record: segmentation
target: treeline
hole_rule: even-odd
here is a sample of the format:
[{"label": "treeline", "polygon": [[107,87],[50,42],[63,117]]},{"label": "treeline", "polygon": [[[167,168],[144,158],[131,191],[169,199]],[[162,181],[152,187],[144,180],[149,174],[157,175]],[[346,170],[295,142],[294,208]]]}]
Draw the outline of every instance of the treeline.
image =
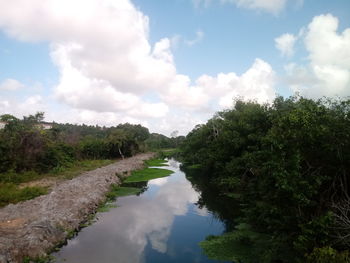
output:
[{"label": "treeline", "polygon": [[0,176],[0,181],[11,181],[12,179],[5,174],[12,173],[17,174],[28,171],[33,171],[37,173],[45,173],[57,168],[72,165],[76,160],[93,159],[111,159],[127,157],[150,149],[166,147],[172,146],[176,142],[170,143],[177,138],[169,138],[162,135],[150,134],[147,128],[140,125],[134,125],[127,123],[108,128],[104,127],[94,126],[53,123],[51,129],[44,129],[42,125],[44,117],[44,113],[37,113],[37,114],[24,117],[20,119],[8,114],[0,116],[0,120],[7,123],[4,129],[0,129]]},{"label": "treeline", "polygon": [[271,104],[262,105],[255,102],[236,101],[233,109],[219,112],[205,124],[196,126],[187,136],[181,147],[185,167],[196,167],[202,170],[201,176],[230,201],[232,209],[239,210],[233,213],[236,217],[227,219],[235,222],[235,228],[222,236],[210,237],[201,244],[207,254],[213,258],[247,263],[252,262],[350,262],[349,248],[350,236],[350,100],[336,100],[324,99],[316,101],[295,96],[286,99],[279,97]]},{"label": "treeline", "polygon": [[177,148],[183,141],[185,138],[185,136],[177,136],[177,131],[174,131],[171,137],[170,138],[164,135],[156,133],[152,133],[149,137],[145,142],[148,148],[152,150],[165,149]]}]

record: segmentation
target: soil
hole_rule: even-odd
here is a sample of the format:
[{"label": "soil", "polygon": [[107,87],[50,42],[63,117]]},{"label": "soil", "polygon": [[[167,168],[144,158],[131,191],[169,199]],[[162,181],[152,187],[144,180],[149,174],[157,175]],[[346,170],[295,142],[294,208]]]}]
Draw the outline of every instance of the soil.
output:
[{"label": "soil", "polygon": [[120,184],[120,179],[118,178],[130,175],[132,170],[141,169],[143,166],[143,161],[154,156],[154,153],[144,153],[128,158],[98,169],[84,173],[74,179],[61,182],[52,186],[50,193],[36,198],[16,204],[12,204],[0,209],[0,263],[18,263],[23,262],[24,257],[33,258],[45,257],[52,249],[65,241],[73,231],[78,230],[81,223],[86,222],[91,214],[95,213],[99,205],[105,201],[105,195],[109,191],[111,184]]}]

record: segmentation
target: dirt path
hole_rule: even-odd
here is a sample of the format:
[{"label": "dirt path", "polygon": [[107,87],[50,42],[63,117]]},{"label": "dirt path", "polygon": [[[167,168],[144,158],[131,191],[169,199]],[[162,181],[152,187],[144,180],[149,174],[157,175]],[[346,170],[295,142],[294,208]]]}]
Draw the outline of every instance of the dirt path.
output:
[{"label": "dirt path", "polygon": [[62,182],[54,187],[50,193],[30,200],[13,205],[12,204],[0,209],[0,263],[21,263],[24,257],[30,257],[32,258],[45,256],[47,252],[58,244],[64,241],[68,235],[67,231],[79,228],[79,224],[87,219],[89,215],[95,212],[99,204],[104,201],[106,192],[108,192],[110,185],[120,183],[119,178],[114,174],[125,175],[129,174],[133,170],[142,168],[144,160],[151,158],[155,154],[151,153],[145,153],[126,159],[92,171],[86,172],[74,179]]}]

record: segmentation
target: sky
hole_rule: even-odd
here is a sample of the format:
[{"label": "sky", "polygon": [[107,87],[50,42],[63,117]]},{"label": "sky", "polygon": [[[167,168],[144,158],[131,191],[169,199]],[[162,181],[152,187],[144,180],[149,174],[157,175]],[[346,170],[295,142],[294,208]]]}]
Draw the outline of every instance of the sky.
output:
[{"label": "sky", "polygon": [[308,98],[335,97],[348,97],[350,93],[350,1],[344,0],[130,0],[0,0],[0,114],[10,113],[20,118],[41,111],[45,112],[45,120],[66,123],[112,126],[126,122],[143,125],[153,132],[170,135],[174,130],[185,136],[196,124],[204,123],[218,111],[231,108],[235,99],[254,100],[260,103],[271,102],[278,94],[287,97],[297,93]]}]

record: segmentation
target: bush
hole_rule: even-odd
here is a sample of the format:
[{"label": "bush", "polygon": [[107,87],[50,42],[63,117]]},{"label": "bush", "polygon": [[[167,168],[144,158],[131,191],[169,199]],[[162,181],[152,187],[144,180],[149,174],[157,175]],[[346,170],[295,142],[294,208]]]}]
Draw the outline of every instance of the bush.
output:
[{"label": "bush", "polygon": [[3,206],[7,205],[9,203],[16,203],[22,201],[28,200],[47,193],[47,189],[42,187],[27,187],[20,189],[19,187],[12,183],[8,183],[4,184],[0,184],[0,207]]},{"label": "bush", "polygon": [[53,144],[47,147],[46,151],[44,152],[38,161],[37,165],[37,169],[41,172],[47,172],[53,168],[64,166],[67,166],[73,162],[76,158],[76,154],[75,150],[72,146],[65,144],[60,143],[58,144]]},{"label": "bush", "polygon": [[312,253],[307,256],[307,263],[348,263],[350,262],[350,258],[349,251],[346,251],[340,252],[336,250],[331,247],[327,246],[328,247],[316,248],[312,251]]},{"label": "bush", "polygon": [[[296,96],[286,99],[279,97],[271,104],[261,105],[255,102],[237,101],[232,109],[219,112],[205,124],[196,126],[187,136],[181,147],[185,165],[200,165],[208,176],[211,184],[229,197],[238,194],[236,199],[241,205],[241,217],[232,221],[249,224],[254,232],[268,235],[271,241],[269,249],[274,253],[273,258],[282,259],[285,253],[295,254],[295,261],[304,259],[305,253],[311,253],[315,247],[323,247],[334,245],[334,249],[341,249],[343,240],[336,238],[334,222],[332,211],[343,200],[349,200],[350,192],[349,176],[350,172],[350,100],[341,101],[323,100],[312,100]],[[280,243],[287,245],[281,255]],[[283,242],[272,242],[275,240],[283,240]]]}]

